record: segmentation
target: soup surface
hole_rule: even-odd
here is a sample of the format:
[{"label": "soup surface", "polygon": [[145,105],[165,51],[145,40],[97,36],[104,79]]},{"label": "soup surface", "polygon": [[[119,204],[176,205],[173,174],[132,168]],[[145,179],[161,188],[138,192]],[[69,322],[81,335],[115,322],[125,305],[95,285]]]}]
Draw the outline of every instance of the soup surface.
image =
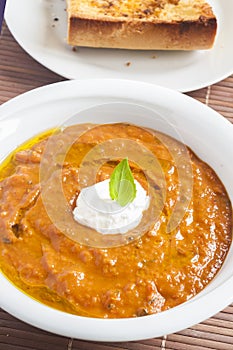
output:
[{"label": "soup surface", "polygon": [[[19,288],[41,302],[61,310],[75,314],[103,318],[118,318],[142,316],[159,312],[173,307],[190,299],[204,288],[214,277],[222,265],[230,246],[232,238],[232,210],[230,201],[224,187],[213,170],[179,142],[158,132],[127,124],[94,125],[85,124],[68,127],[53,134],[47,158],[48,170],[47,175],[41,178],[41,164],[51,136],[49,132],[36,137],[20,147],[5,160],[0,169],[0,262],[2,272]],[[65,235],[52,220],[44,203],[42,192],[51,189],[56,180],[56,171],[62,171],[62,187],[71,221],[76,200],[80,192],[80,166],[83,160],[96,145],[103,145],[106,141],[120,139],[122,144],[129,141],[140,145],[157,159],[163,175],[163,181],[166,185],[163,205],[159,214],[151,223],[147,232],[130,242],[113,247],[95,247],[76,242]],[[178,202],[187,202],[187,196],[181,195],[180,173],[177,165],[178,159],[184,156],[183,151],[188,157],[191,167],[182,176],[185,182],[189,172],[192,178],[190,196],[181,220],[169,231],[168,224]],[[146,170],[129,158],[132,173],[145,189],[148,190],[148,180],[155,191],[160,191],[161,178],[146,161]],[[112,146],[115,152],[113,158],[102,163],[94,175],[96,183],[109,178],[115,167],[121,159],[117,158],[117,147]],[[157,206],[156,200],[152,197],[152,205]],[[95,159],[88,169],[93,170]],[[73,140],[69,148],[63,146]],[[59,217],[63,218],[64,212],[58,212]],[[53,171],[48,171],[51,164]],[[52,204],[57,207],[56,201]]]}]

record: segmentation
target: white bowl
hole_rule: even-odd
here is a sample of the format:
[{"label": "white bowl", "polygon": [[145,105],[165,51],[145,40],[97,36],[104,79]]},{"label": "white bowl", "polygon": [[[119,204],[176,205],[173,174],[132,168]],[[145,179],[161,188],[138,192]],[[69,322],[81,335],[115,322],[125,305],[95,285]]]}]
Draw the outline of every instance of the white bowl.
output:
[{"label": "white bowl", "polygon": [[[188,145],[200,158],[208,163],[216,172],[222,181],[233,203],[233,189],[232,185],[233,171],[233,149],[232,145],[233,135],[233,126],[216,112],[197,101],[177,92],[156,86],[140,82],[116,80],[87,80],[85,81],[69,81],[51,85],[37,89],[17,97],[0,107],[0,136],[1,142],[0,159],[4,158],[7,154],[21,143],[39,132],[57,125],[75,123],[90,122],[99,123],[122,122],[129,122],[159,130],[179,139]],[[204,320],[221,310],[233,301],[233,248],[232,246],[221,270],[210,284],[200,293],[190,300],[172,309],[153,315],[136,318],[120,319],[100,319],[77,316],[58,311],[42,304],[31,298],[19,290],[0,273],[0,306],[16,317],[39,328],[69,337],[99,341],[126,341],[143,339],[155,337],[179,331]]]}]

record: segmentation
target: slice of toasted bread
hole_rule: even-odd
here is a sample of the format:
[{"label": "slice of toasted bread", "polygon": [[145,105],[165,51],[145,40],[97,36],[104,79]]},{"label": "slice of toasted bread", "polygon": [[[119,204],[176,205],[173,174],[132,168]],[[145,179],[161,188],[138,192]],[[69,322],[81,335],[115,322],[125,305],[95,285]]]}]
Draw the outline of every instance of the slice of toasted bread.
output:
[{"label": "slice of toasted bread", "polygon": [[209,4],[204,0],[99,0],[68,0],[68,44],[75,46],[83,46],[113,48],[136,49],[150,50],[154,49],[165,50],[185,50],[208,49],[213,46],[217,28],[217,20]]}]

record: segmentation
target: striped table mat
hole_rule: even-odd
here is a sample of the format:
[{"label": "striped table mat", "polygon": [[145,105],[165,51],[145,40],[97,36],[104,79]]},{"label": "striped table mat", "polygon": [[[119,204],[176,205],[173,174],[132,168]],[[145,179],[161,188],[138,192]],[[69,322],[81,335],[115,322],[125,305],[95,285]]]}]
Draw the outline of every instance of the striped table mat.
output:
[{"label": "striped table mat", "polygon": [[[136,350],[154,350],[158,349],[163,350],[208,350],[212,349],[227,350],[233,350],[233,304],[221,312],[204,322],[177,333],[158,338],[142,341],[118,343],[100,343],[83,341],[66,338],[42,331],[26,324],[18,320],[2,310],[0,310],[0,350],[93,350],[121,350],[125,349]],[[5,24],[3,26],[2,35],[0,38],[0,104],[1,104],[18,95],[34,88],[59,81],[63,81],[65,79],[48,70],[32,59],[15,41],[9,32]],[[210,106],[233,123],[233,75],[217,84],[192,92],[188,93],[188,95]]]}]

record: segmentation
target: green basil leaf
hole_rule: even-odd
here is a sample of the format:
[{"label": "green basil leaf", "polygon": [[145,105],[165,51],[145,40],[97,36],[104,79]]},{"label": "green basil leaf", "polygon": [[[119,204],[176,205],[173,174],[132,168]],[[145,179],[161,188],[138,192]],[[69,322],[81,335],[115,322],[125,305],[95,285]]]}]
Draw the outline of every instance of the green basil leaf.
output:
[{"label": "green basil leaf", "polygon": [[122,206],[126,206],[126,205],[134,200],[136,196],[136,187],[132,173],[127,158],[125,158],[116,166],[110,178],[109,186],[109,190],[110,196],[112,200],[116,200],[118,204]]}]

